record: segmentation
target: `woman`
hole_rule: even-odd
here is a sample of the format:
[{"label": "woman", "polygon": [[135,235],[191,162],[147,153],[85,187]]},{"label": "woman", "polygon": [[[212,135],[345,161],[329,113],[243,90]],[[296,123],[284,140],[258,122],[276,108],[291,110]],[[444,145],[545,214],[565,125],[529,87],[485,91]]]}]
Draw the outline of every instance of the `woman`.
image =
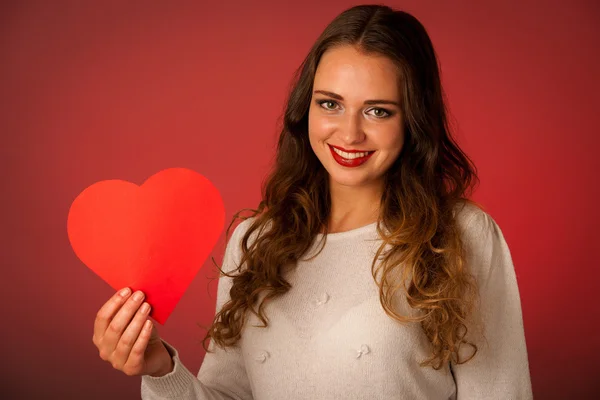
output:
[{"label": "woman", "polygon": [[181,363],[176,349],[160,338],[147,319],[149,306],[128,292],[116,295],[101,308],[95,323],[94,341],[102,358],[128,375],[142,375],[142,399],[531,399],[531,386],[518,287],[509,250],[497,223],[465,196],[477,178],[468,158],[450,138],[436,56],[424,27],[409,14],[383,6],[365,5],[345,10],[324,30],[301,67],[287,105],[275,166],[267,182],[258,211],[238,225],[228,243],[218,288],[217,313],[207,334],[208,350],[197,378]]}]

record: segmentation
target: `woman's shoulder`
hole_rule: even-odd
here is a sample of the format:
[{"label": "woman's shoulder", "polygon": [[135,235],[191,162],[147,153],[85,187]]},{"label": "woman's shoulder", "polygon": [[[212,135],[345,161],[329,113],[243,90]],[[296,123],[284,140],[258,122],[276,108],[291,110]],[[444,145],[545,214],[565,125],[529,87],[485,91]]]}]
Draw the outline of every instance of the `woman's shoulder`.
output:
[{"label": "woman's shoulder", "polygon": [[456,217],[462,241],[466,247],[467,253],[480,257],[491,257],[493,253],[498,254],[509,254],[508,244],[502,230],[494,218],[479,205],[475,203],[467,203],[461,208]]},{"label": "woman's shoulder", "polygon": [[499,229],[495,221],[490,214],[486,212],[482,205],[474,201],[471,200],[462,202],[456,206],[454,213],[457,224],[461,233],[462,234],[467,237],[479,237],[487,231],[492,230]]},{"label": "woman's shoulder", "polygon": [[[233,231],[226,240],[226,247],[223,262],[226,272],[230,272],[238,268],[240,264],[242,256],[242,240],[248,230],[252,224],[255,218],[254,217],[250,217],[244,219],[236,225],[234,220]],[[226,233],[232,231],[229,227]]]},{"label": "woman's shoulder", "polygon": [[237,249],[241,246],[241,241],[256,219],[256,217],[247,217],[237,224],[233,230],[228,240],[228,247],[234,247]]},{"label": "woman's shoulder", "polygon": [[247,247],[250,248],[260,233],[269,227],[269,222],[256,227],[253,226],[258,219],[256,216],[244,217],[241,222],[238,222],[236,226],[234,220],[234,228],[227,242],[227,250],[237,255],[241,254],[242,248],[242,241],[248,231],[252,228],[252,231],[247,242]]}]

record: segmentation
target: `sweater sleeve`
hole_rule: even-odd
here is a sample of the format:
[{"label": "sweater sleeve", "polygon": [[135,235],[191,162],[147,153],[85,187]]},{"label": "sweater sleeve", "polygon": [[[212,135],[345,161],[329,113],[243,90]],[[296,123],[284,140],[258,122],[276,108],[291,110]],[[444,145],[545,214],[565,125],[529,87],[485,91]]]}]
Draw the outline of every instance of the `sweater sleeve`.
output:
[{"label": "sweater sleeve", "polygon": [[[141,400],[164,400],[168,399],[189,400],[247,400],[252,399],[251,387],[246,373],[244,361],[241,350],[237,347],[222,349],[210,341],[209,346],[210,351],[206,354],[197,376],[195,376],[183,365],[175,348],[163,339],[163,342],[172,356],[174,364],[174,370],[168,374],[161,377],[154,377],[147,375],[142,376],[141,389]],[[227,245],[223,261],[223,271],[230,272],[236,269],[240,259],[240,242],[248,220],[241,223],[235,230]],[[229,294],[232,284],[232,279],[225,276],[220,276],[218,283],[216,306],[217,312],[230,298]]]},{"label": "sweater sleeve", "polygon": [[[489,214],[479,209],[469,219],[463,236],[466,252],[466,262],[476,278],[479,288],[480,302],[472,320],[479,323],[470,327],[467,335],[478,347],[478,351],[474,358],[463,364],[450,363],[457,389],[457,400],[485,399],[520,400],[529,400],[533,398],[520,298],[515,271],[508,246],[499,227]],[[471,354],[472,350],[469,346],[461,346],[462,359]],[[471,336],[476,332],[483,333],[485,338],[479,341],[480,335]],[[477,326],[483,329],[471,329]]]}]

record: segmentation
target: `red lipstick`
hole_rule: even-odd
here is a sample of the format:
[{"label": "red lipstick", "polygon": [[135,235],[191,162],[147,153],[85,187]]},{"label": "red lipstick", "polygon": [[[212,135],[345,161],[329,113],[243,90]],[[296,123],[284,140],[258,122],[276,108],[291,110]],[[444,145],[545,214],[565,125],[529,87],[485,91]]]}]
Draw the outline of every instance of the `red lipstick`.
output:
[{"label": "red lipstick", "polygon": [[329,145],[329,146],[345,152],[350,153],[364,152],[366,153],[371,152],[373,151],[363,150],[350,150],[342,148],[338,146]]},{"label": "red lipstick", "polygon": [[[374,153],[374,151],[369,151],[371,152],[366,151],[354,150],[345,150],[336,146],[329,145],[330,150],[335,161],[339,164],[346,167],[357,167],[365,163]],[[334,150],[334,147],[339,150],[349,153],[355,153],[364,152],[368,153],[366,156],[357,158],[349,159],[345,158],[339,154]]]}]

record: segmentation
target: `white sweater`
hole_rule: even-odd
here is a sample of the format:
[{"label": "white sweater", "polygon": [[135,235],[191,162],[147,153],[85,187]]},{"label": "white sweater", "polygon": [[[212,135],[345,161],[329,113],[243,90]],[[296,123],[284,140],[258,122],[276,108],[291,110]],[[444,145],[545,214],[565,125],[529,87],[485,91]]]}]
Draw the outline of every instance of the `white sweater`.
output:
[{"label": "white sweater", "polygon": [[[293,289],[266,305],[265,312],[270,324],[268,328],[253,327],[262,324],[254,315],[250,316],[238,347],[223,349],[210,344],[215,353],[207,353],[196,378],[181,362],[176,349],[165,342],[174,359],[174,371],[162,377],[142,376],[141,399],[254,399],[261,400],[408,399],[439,400],[496,399],[511,400],[532,399],[531,383],[518,286],[510,252],[500,229],[491,216],[470,203],[457,216],[467,250],[467,264],[477,278],[481,297],[481,311],[487,342],[479,343],[477,356],[465,364],[455,365],[451,362],[438,371],[430,367],[419,367],[418,363],[430,356],[429,344],[419,323],[400,324],[386,314],[380,304],[377,286],[371,274],[371,262],[380,243],[375,223],[352,230],[328,235],[325,247],[315,259],[299,261],[296,269],[285,275]],[[233,270],[240,259],[240,239],[250,223],[247,219],[236,228],[227,246],[223,265],[225,270]],[[231,278],[221,277],[218,284],[217,310],[228,300]],[[403,314],[410,312],[409,306],[401,301]]]}]

